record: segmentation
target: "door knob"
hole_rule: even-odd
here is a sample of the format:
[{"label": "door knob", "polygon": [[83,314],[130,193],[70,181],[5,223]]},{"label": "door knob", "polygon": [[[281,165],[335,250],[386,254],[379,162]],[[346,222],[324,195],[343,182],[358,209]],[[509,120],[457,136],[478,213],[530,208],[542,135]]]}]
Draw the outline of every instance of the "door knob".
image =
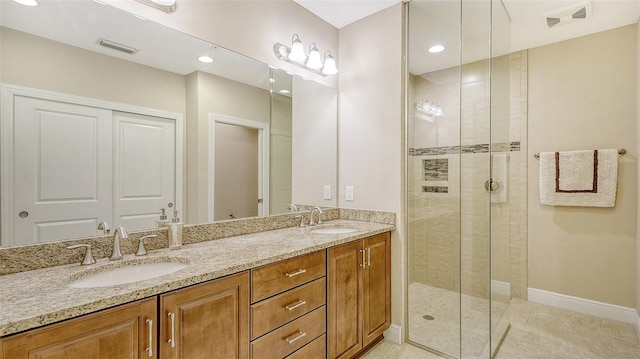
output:
[{"label": "door knob", "polygon": [[22,218],[27,218],[29,215],[30,214],[26,211],[22,211],[19,213],[19,217]]}]

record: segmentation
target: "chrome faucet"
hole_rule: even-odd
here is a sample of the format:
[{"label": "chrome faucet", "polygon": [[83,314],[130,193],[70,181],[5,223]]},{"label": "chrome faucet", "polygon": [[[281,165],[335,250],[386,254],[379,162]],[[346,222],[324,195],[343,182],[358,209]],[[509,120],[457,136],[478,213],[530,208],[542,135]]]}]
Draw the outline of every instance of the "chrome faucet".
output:
[{"label": "chrome faucet", "polygon": [[109,225],[106,221],[103,221],[99,223],[97,228],[98,230],[102,230],[104,235],[109,234],[110,230],[110,226]]},{"label": "chrome faucet", "polygon": [[[322,224],[322,214],[324,213],[320,207],[316,206],[311,210],[310,215],[309,225],[312,226],[318,224]],[[314,220],[314,213],[316,212],[319,214],[317,215],[318,219],[316,223]]]},{"label": "chrome faucet", "polygon": [[292,213],[297,212],[299,211],[298,206],[293,203],[291,203],[290,205],[289,203],[288,209],[290,209]]},{"label": "chrome faucet", "polygon": [[113,250],[112,254],[110,258],[111,261],[120,260],[123,258],[120,247],[120,238],[124,239],[128,238],[128,234],[124,227],[120,226],[114,230],[114,237]]}]

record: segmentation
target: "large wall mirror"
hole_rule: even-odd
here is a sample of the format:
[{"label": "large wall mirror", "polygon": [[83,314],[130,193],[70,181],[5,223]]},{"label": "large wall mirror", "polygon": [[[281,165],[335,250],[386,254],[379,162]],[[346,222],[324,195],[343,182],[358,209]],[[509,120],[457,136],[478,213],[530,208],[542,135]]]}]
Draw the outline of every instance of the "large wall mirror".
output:
[{"label": "large wall mirror", "polygon": [[[11,1],[0,1],[0,81],[2,85],[1,109],[0,244],[6,246],[29,244],[103,234],[97,227],[103,221],[113,227],[123,225],[129,230],[143,230],[157,227],[163,211],[170,220],[175,210],[183,222],[194,224],[229,219],[277,214],[291,211],[291,204],[330,207],[337,205],[337,91],[196,38],[96,1],[42,1],[38,7],[27,7]],[[212,61],[203,63],[197,58],[206,54]]]}]

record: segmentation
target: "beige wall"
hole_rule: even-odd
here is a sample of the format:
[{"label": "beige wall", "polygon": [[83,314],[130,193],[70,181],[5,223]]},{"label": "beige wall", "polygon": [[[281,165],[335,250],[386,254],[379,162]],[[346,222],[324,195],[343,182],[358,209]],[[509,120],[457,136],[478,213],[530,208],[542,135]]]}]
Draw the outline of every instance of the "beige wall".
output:
[{"label": "beige wall", "polygon": [[209,113],[242,119],[268,123],[270,110],[270,96],[269,91],[246,85],[202,72],[195,72],[187,76],[187,118],[186,122],[187,152],[187,223],[201,223],[208,222],[208,200],[210,195],[209,186],[211,179],[209,175],[209,164],[212,156],[209,151],[210,125]]},{"label": "beige wall", "polygon": [[[292,133],[292,203],[335,207],[336,202],[337,170],[336,164],[338,156],[337,131],[338,95],[336,90],[296,76],[293,81],[292,118],[293,116]],[[332,199],[327,200],[323,199],[323,188],[326,184],[332,187]]]},{"label": "beige wall", "polygon": [[273,92],[271,105],[270,146],[270,156],[269,207],[269,213],[285,213],[289,211],[289,205],[292,201],[292,97],[284,96]]},{"label": "beige wall", "polygon": [[[403,318],[404,249],[401,212],[402,188],[402,117],[401,84],[402,72],[402,5],[398,4],[340,29],[340,52],[343,60],[340,64],[339,92],[339,207],[360,208],[396,212],[397,229],[392,235],[392,322],[402,326]],[[348,184],[355,187],[354,202],[346,202],[344,189]]]},{"label": "beige wall", "polygon": [[290,46],[293,33],[297,33],[305,45],[315,42],[322,53],[329,49],[336,59],[340,69],[340,61],[338,55],[338,30],[334,27],[291,0],[195,1],[180,1],[176,12],[168,14],[135,1],[105,0],[104,2],[162,24],[237,52],[302,76],[309,77],[316,81],[332,87],[337,87],[337,75],[324,77],[312,74],[306,70],[277,59],[273,51],[274,44],[279,42]]},{"label": "beige wall", "polygon": [[217,123],[215,127],[215,156],[214,221],[236,218],[254,217],[258,215],[258,130],[239,126]]},{"label": "beige wall", "polygon": [[3,27],[0,27],[2,66],[0,73],[0,82],[10,84],[110,101],[161,110],[184,113],[185,107],[185,78],[180,75],[100,54]]},{"label": "beige wall", "polygon": [[[636,109],[636,26],[632,25],[529,50],[529,159],[535,152],[599,148],[636,148]],[[529,287],[629,307],[635,307],[635,251],[637,212],[637,186],[632,180],[637,174],[636,156],[621,156],[616,208],[556,207],[540,205],[538,191],[539,161],[529,160],[529,204],[528,208],[529,234]]]}]

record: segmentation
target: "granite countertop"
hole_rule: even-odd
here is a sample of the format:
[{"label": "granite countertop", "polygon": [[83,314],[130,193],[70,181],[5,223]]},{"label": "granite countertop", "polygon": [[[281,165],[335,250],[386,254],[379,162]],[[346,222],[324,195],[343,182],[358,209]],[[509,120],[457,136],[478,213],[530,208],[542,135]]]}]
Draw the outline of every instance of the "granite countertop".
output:
[{"label": "granite countertop", "polygon": [[[98,260],[96,264],[88,266],[76,264],[59,266],[0,276],[0,336],[5,336],[137,300],[168,292],[180,288],[214,279],[285,259],[396,229],[394,225],[346,220],[333,220],[319,226],[302,228],[295,227],[225,238],[186,245],[176,250],[162,249],[150,251],[148,256],[138,257],[131,254],[125,255],[123,260],[112,262],[105,258]],[[160,277],[132,283],[98,288],[70,288],[68,284],[88,272],[93,273],[133,263],[158,262],[163,261],[188,263],[187,267],[176,272]],[[311,234],[310,228],[345,226],[356,229],[356,232],[341,234]]]}]

